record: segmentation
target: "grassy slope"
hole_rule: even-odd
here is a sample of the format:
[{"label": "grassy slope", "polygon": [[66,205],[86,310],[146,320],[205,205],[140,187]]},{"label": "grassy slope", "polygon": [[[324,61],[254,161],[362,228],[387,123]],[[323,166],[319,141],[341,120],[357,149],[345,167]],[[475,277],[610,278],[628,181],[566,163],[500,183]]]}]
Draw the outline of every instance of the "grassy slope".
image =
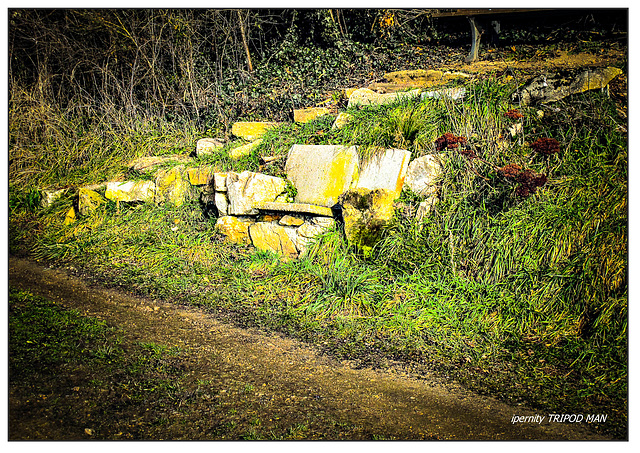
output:
[{"label": "grassy slope", "polygon": [[[383,241],[365,258],[345,242],[339,230],[326,234],[306,258],[285,264],[270,254],[225,243],[196,203],[179,208],[145,205],[116,209],[111,205],[67,227],[61,224],[72,200],[66,198],[45,211],[35,209],[35,197],[24,184],[79,184],[114,175],[131,156],[162,153],[194,141],[195,128],[137,122],[115,135],[105,123],[82,131],[72,122],[55,130],[70,133],[54,142],[44,160],[47,168],[38,167],[25,149],[11,175],[10,247],[38,259],[80,266],[112,283],[147,294],[216,309],[233,317],[234,321],[276,329],[312,341],[331,353],[364,366],[383,366],[394,360],[408,361],[417,372],[426,367],[457,378],[475,389],[561,413],[608,413],[610,418],[601,428],[623,437],[626,433],[627,351],[627,146],[613,102],[599,93],[583,94],[555,104],[541,119],[534,109],[522,109],[524,130],[501,147],[499,138],[513,121],[505,117],[514,83],[506,77],[470,81],[465,104],[429,101],[352,112],[357,118],[341,131],[331,130],[328,118],[306,125],[286,125],[268,135],[255,155],[234,164],[221,154],[202,161],[226,168],[259,170],[257,155],[285,154],[292,143],[354,143],[367,150],[380,146],[410,149],[417,156],[433,152],[434,139],[447,132],[466,137],[482,159],[469,159],[454,149],[444,151],[448,163],[439,204],[420,227],[409,214],[420,199],[411,193],[403,193],[402,206]],[[513,163],[548,175],[548,184],[527,199],[516,196],[513,184],[494,169]],[[541,136],[559,140],[561,152],[543,158],[527,145]],[[72,146],[84,148],[86,155],[69,149],[75,136],[83,138]],[[89,151],[108,148],[114,151],[101,156]],[[283,170],[275,165],[261,170],[277,174]]]}]

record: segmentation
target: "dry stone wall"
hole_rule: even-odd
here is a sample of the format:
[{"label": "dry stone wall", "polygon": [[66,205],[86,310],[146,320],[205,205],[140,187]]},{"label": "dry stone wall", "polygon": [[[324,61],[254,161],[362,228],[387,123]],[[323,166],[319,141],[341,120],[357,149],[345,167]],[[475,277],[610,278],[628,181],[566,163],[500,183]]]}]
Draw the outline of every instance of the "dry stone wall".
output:
[{"label": "dry stone wall", "polygon": [[[444,155],[430,154],[411,160],[411,153],[405,150],[393,149],[383,150],[367,161],[360,162],[356,147],[296,144],[289,150],[285,170],[288,179],[253,172],[221,172],[214,166],[191,166],[191,157],[182,155],[145,157],[130,163],[130,169],[149,176],[140,180],[115,181],[77,188],[75,206],[66,213],[64,223],[74,223],[79,216],[88,216],[108,200],[118,203],[149,202],[159,204],[170,203],[178,206],[197,197],[207,205],[213,205],[217,218],[216,229],[231,241],[278,253],[285,259],[293,259],[305,254],[315,239],[336,226],[336,218],[341,218],[346,238],[366,251],[374,246],[394,212],[394,203],[405,186],[423,199],[415,215],[419,223],[438,201],[440,182],[446,164]],[[433,71],[404,71],[387,74],[389,83],[373,84],[367,88],[349,89],[344,92],[350,107],[383,105],[405,99],[446,98],[456,102],[465,98],[465,88],[432,89],[448,81],[468,77],[464,74]],[[552,102],[571,94],[604,87],[621,72],[616,68],[607,68],[582,73],[567,82],[565,78],[545,75],[535,79],[516,94],[514,99],[523,104]],[[232,125],[232,133],[245,142],[228,150],[230,158],[236,159],[251,153],[260,143],[266,131],[281,124],[273,122],[239,122]],[[202,138],[196,143],[195,154],[200,157],[225,151],[227,142],[217,138]],[[304,123],[321,116],[338,113],[325,105],[293,111],[294,121]],[[50,206],[72,189],[52,189],[41,190],[42,207]],[[342,127],[352,119],[350,113],[342,112],[336,115],[332,128]]]}]

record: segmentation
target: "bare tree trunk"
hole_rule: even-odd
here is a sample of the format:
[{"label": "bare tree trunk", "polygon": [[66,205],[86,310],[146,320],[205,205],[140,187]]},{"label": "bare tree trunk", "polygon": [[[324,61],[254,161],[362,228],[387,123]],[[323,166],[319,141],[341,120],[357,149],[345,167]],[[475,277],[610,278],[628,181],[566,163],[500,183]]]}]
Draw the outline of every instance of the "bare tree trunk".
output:
[{"label": "bare tree trunk", "polygon": [[236,10],[237,12],[242,39],[247,58],[249,71],[252,72],[253,70],[252,62],[247,40],[245,32],[244,23],[244,22],[242,18],[240,10]]}]

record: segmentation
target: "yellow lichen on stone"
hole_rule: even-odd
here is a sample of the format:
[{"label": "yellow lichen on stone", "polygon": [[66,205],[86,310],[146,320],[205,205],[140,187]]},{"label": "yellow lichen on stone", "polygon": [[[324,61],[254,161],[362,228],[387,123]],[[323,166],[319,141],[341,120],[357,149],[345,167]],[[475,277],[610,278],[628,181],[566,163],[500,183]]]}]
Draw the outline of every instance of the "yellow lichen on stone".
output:
[{"label": "yellow lichen on stone", "polygon": [[233,216],[222,216],[217,219],[216,225],[216,229],[227,237],[227,240],[234,243],[241,244],[250,244],[249,233],[249,228],[254,222],[255,220]]},{"label": "yellow lichen on stone", "polygon": [[286,259],[296,258],[298,254],[296,247],[283,226],[271,223],[259,222],[249,226],[249,233],[253,245],[260,250],[269,251],[279,254]]},{"label": "yellow lichen on stone", "polygon": [[98,193],[92,190],[85,188],[80,188],[78,192],[78,203],[79,211],[81,215],[88,215],[92,213],[100,205],[105,202],[105,199]]},{"label": "yellow lichen on stone", "polygon": [[234,148],[229,151],[229,156],[234,159],[237,159],[243,156],[248,155],[258,146],[262,143],[262,139],[258,139],[250,143]]},{"label": "yellow lichen on stone", "polygon": [[232,133],[233,135],[244,139],[249,141],[253,141],[258,139],[262,137],[268,129],[279,125],[281,123],[273,122],[237,122],[232,125]]},{"label": "yellow lichen on stone", "polygon": [[187,173],[190,184],[195,185],[205,185],[210,183],[216,170],[213,166],[207,166],[203,167],[193,167],[187,169]]},{"label": "yellow lichen on stone", "polygon": [[65,225],[68,225],[76,221],[76,213],[74,208],[72,206],[69,211],[66,214],[64,222]]},{"label": "yellow lichen on stone", "polygon": [[306,123],[311,121],[321,116],[326,115],[331,113],[329,109],[325,107],[311,107],[313,108],[297,109],[294,110],[294,121],[298,123]]}]

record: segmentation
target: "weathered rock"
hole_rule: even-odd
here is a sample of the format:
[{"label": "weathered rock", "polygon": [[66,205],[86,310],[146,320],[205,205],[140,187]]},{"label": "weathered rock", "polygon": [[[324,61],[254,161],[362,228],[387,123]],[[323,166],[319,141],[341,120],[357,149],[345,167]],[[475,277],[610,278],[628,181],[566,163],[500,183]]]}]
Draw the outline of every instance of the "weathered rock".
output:
[{"label": "weathered rock", "polygon": [[387,73],[383,76],[389,83],[374,83],[369,86],[370,89],[384,93],[395,92],[399,90],[405,90],[409,88],[424,88],[443,85],[455,80],[464,79],[470,77],[470,75],[462,72],[445,72],[437,70],[430,70],[418,69],[416,70],[404,70]]},{"label": "weathered rock", "polygon": [[318,237],[326,232],[335,225],[335,219],[328,217],[313,217],[302,224],[297,230],[296,246],[300,256],[303,256],[308,250],[309,245],[315,241]]},{"label": "weathered rock", "polygon": [[79,188],[78,193],[78,208],[80,215],[86,216],[92,213],[101,205],[106,201],[104,197],[97,192],[93,190],[86,188]]},{"label": "weathered rock", "polygon": [[584,92],[593,89],[604,88],[609,82],[622,73],[619,68],[610,67],[604,68],[590,69],[576,75],[572,75],[567,73],[561,74],[544,74],[535,78],[522,89],[513,94],[513,100],[521,105],[540,104],[544,104],[557,101],[570,95]]},{"label": "weathered rock", "polygon": [[286,189],[286,181],[282,178],[246,171],[239,174],[232,172],[227,173],[227,195],[229,202],[228,214],[233,215],[253,215],[259,212],[253,208],[253,204],[256,203],[272,201]]},{"label": "weathered rock", "polygon": [[449,88],[438,90],[432,91],[428,91],[421,93],[421,99],[424,100],[428,98],[437,99],[449,99],[454,101],[463,100],[467,90],[463,87],[457,87],[455,88]]},{"label": "weathered rock", "polygon": [[249,235],[249,227],[255,223],[254,219],[250,217],[222,216],[217,219],[215,228],[221,233],[225,235],[227,239],[231,242],[239,244],[249,244],[251,243]]},{"label": "weathered rock", "polygon": [[353,117],[352,115],[346,112],[340,112],[336,118],[332,126],[332,129],[340,128],[342,127],[351,121]]},{"label": "weathered rock", "polygon": [[227,177],[228,173],[214,173],[214,187],[216,191],[222,192],[226,192],[227,190],[226,184],[227,182]]},{"label": "weathered rock", "polygon": [[405,179],[405,183],[415,194],[423,196],[430,196],[437,193],[439,181],[443,174],[443,167],[441,159],[438,155],[430,154],[414,159],[409,165]]},{"label": "weathered rock", "polygon": [[179,166],[171,169],[158,171],[156,175],[156,190],[155,203],[169,203],[180,206],[192,196],[191,185],[184,177],[184,166]]},{"label": "weathered rock", "polygon": [[225,146],[224,140],[217,138],[203,138],[198,140],[196,144],[196,155],[199,156],[209,155],[219,150]]},{"label": "weathered rock", "polygon": [[229,202],[227,197],[226,192],[215,192],[214,199],[214,203],[218,212],[220,216],[225,216],[229,214]]},{"label": "weathered rock", "polygon": [[384,189],[392,191],[399,197],[403,186],[411,155],[409,151],[398,149],[388,149],[377,153],[372,156],[365,162],[360,164],[359,178],[355,187],[359,188],[376,189]]},{"label": "weathered rock", "polygon": [[262,137],[268,129],[280,125],[280,123],[274,122],[237,122],[232,125],[232,133],[233,135],[244,139],[248,141],[254,141]]},{"label": "weathered rock", "polygon": [[357,174],[358,158],[356,148],[333,145],[299,145],[295,144],[289,151],[285,169],[288,178],[297,190],[297,194],[295,198],[296,203],[311,204],[328,207],[333,206],[337,201],[339,196],[349,188],[353,179]]},{"label": "weathered rock", "polygon": [[380,189],[371,190],[364,188],[356,188],[348,191],[341,197],[342,215],[344,222],[345,236],[349,242],[358,246],[366,253],[378,242],[382,235],[385,226],[394,215],[394,201],[396,197],[395,191]]},{"label": "weathered rock", "polygon": [[156,188],[154,181],[143,181],[107,182],[105,197],[110,200],[118,202],[141,202],[154,201]]},{"label": "weathered rock", "polygon": [[329,109],[325,107],[309,107],[311,108],[298,109],[294,109],[294,121],[298,123],[306,123],[311,121],[321,116],[326,115],[331,113]]},{"label": "weathered rock", "polygon": [[304,218],[296,216],[289,215],[285,215],[279,220],[279,224],[283,226],[298,226],[302,225],[305,221]]},{"label": "weathered rock", "polygon": [[76,221],[77,217],[76,212],[74,207],[71,207],[67,213],[66,214],[64,222],[65,225],[68,225]]},{"label": "weathered rock", "polygon": [[238,159],[244,156],[251,154],[257,146],[258,147],[262,142],[262,139],[258,139],[248,143],[234,148],[229,151],[229,156],[234,159]]},{"label": "weathered rock", "polygon": [[167,156],[152,156],[142,157],[135,159],[128,164],[128,167],[135,171],[144,172],[153,172],[158,166],[170,163],[182,164],[192,161],[191,157],[184,155],[169,155]]},{"label": "weathered rock", "polygon": [[362,88],[353,92],[349,98],[348,104],[348,108],[360,106],[379,105],[384,105],[400,101],[413,99],[420,96],[421,89],[417,89],[403,92],[389,93],[379,94],[367,88]]},{"label": "weathered rock", "polygon": [[298,252],[295,246],[295,242],[290,237],[295,234],[295,229],[285,227],[275,223],[259,222],[250,226],[249,231],[250,238],[253,245],[260,250],[271,251],[281,255],[286,259],[290,259],[297,258]]},{"label": "weathered rock", "polygon": [[41,207],[45,208],[51,206],[54,202],[62,197],[66,193],[68,189],[45,189],[40,191],[40,196],[41,198],[40,203]]},{"label": "weathered rock", "polygon": [[210,184],[213,178],[213,176],[216,170],[215,166],[203,166],[199,167],[193,167],[186,169],[189,183],[194,186]]}]

